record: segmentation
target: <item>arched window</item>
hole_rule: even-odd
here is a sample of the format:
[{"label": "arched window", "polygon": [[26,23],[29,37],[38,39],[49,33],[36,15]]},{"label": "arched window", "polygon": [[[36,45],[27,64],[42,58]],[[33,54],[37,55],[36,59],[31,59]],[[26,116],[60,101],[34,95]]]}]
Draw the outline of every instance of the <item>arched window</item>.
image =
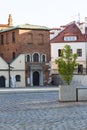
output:
[{"label": "arched window", "polygon": [[31,61],[31,57],[28,53],[26,56],[26,62],[30,62]]},{"label": "arched window", "polygon": [[46,55],[44,54],[42,54],[41,59],[42,62],[46,62]]},{"label": "arched window", "polygon": [[16,82],[20,82],[21,80],[21,76],[19,75],[17,75],[15,76]]},{"label": "arched window", "polygon": [[38,53],[34,53],[33,58],[33,62],[39,62],[40,60],[39,61],[40,57]]}]

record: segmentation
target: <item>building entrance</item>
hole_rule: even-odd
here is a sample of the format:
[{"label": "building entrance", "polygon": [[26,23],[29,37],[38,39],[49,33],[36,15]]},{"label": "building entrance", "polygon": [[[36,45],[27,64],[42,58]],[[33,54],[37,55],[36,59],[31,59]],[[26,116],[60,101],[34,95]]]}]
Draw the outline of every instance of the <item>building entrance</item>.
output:
[{"label": "building entrance", "polygon": [[35,86],[39,86],[39,72],[35,71],[34,73],[33,71],[33,85]]},{"label": "building entrance", "polygon": [[6,77],[2,76],[0,78],[0,87],[5,87],[5,78]]}]

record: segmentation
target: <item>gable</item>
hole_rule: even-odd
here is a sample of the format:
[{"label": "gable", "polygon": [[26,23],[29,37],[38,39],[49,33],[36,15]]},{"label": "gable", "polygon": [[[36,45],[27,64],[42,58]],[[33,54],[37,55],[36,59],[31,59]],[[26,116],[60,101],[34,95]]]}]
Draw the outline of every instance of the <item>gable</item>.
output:
[{"label": "gable", "polygon": [[0,58],[0,69],[8,69],[8,65],[6,61],[1,57]]},{"label": "gable", "polygon": [[10,65],[13,69],[14,70],[25,70],[25,54],[21,54],[13,61],[12,62]]},{"label": "gable", "polygon": [[81,32],[80,30],[75,23],[73,23],[71,24],[66,26],[64,30],[59,33],[56,37],[51,40],[51,43],[66,42],[72,42],[74,41],[66,41],[65,38],[65,37],[69,37],[67,38],[72,37],[76,37],[76,40],[74,42],[84,42],[85,41],[85,37],[84,36]]}]

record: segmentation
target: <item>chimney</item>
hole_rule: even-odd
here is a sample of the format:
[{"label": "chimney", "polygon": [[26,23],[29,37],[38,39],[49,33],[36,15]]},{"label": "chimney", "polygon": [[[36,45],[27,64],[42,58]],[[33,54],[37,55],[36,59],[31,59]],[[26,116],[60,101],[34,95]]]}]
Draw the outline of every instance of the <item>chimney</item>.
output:
[{"label": "chimney", "polygon": [[13,26],[13,21],[12,16],[13,15],[9,14],[8,23],[9,26]]},{"label": "chimney", "polygon": [[85,21],[87,24],[87,17],[85,17]]}]

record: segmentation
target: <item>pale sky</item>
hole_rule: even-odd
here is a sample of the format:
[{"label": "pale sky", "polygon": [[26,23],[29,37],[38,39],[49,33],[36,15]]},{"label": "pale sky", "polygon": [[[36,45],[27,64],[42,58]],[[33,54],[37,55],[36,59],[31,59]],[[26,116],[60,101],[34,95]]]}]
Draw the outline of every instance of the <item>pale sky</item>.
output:
[{"label": "pale sky", "polygon": [[78,14],[80,14],[80,22],[84,22],[85,17],[87,17],[87,0],[0,0],[0,24],[7,24],[8,22],[8,15],[11,14],[12,14],[13,20],[13,24],[16,25],[28,23],[30,24],[46,26],[52,28],[56,27],[60,27],[62,25],[68,24],[70,22],[79,20]]}]

